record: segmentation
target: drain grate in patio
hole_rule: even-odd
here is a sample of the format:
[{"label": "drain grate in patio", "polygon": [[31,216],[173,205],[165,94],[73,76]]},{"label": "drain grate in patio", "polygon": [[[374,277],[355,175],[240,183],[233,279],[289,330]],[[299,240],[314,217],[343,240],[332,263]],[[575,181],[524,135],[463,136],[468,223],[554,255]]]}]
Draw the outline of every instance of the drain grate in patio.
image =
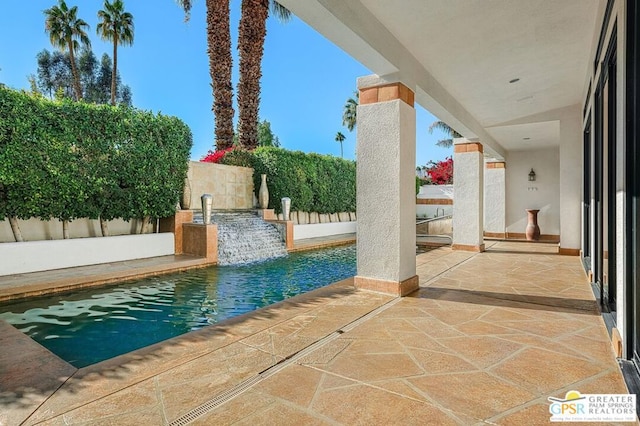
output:
[{"label": "drain grate in patio", "polygon": [[289,357],[268,368],[254,376],[243,381],[171,422],[170,421],[169,426],[184,426],[193,422],[202,416],[212,411],[227,402],[240,395],[250,388],[275,374],[293,363],[318,349],[340,336],[340,335],[353,329],[362,323],[375,316],[399,302],[402,298],[396,298],[344,326],[340,329],[330,334],[297,352]]}]

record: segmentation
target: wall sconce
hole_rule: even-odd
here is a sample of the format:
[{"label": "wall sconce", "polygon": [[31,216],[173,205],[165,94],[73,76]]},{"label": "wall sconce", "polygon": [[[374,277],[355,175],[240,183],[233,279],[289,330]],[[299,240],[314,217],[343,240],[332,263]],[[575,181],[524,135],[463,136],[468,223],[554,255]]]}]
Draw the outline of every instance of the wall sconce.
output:
[{"label": "wall sconce", "polygon": [[530,182],[535,181],[536,181],[536,174],[534,170],[532,168],[528,175],[528,179]]}]

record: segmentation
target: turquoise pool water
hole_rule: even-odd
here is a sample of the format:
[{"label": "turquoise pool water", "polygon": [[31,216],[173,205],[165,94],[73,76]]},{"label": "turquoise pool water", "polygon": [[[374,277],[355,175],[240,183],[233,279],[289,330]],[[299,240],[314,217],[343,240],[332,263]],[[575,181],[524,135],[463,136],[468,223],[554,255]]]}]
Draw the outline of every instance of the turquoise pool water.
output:
[{"label": "turquoise pool water", "polygon": [[220,266],[154,277],[103,287],[86,289],[0,305],[0,319],[7,321],[63,359],[77,367],[82,367],[189,332],[355,275],[356,271],[355,245],[292,254],[287,257],[241,266]]}]

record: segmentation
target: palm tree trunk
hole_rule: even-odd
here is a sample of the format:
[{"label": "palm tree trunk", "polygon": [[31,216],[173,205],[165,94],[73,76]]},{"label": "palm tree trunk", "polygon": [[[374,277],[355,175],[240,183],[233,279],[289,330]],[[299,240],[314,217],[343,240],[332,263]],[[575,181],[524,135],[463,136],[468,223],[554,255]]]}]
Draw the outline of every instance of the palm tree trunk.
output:
[{"label": "palm tree trunk", "polygon": [[63,220],[63,239],[68,239],[70,238],[69,231],[69,221],[67,220]]},{"label": "palm tree trunk", "polygon": [[116,105],[116,90],[117,68],[117,52],[118,38],[117,34],[114,34],[113,43],[113,68],[112,72],[111,91],[111,105]]},{"label": "palm tree trunk", "polygon": [[21,232],[17,218],[17,217],[13,216],[9,216],[9,222],[16,242],[24,242]]},{"label": "palm tree trunk", "polygon": [[232,67],[229,0],[207,0],[207,37],[210,73],[212,82],[214,99],[213,108],[215,120],[215,140],[216,148],[220,150],[232,147],[234,134],[233,121],[234,114],[233,103],[233,90],[231,81]]},{"label": "palm tree trunk", "polygon": [[76,65],[74,52],[72,43],[70,38],[68,41],[69,51],[71,66],[72,75],[74,90],[77,101],[82,100],[82,89],[81,89],[79,77]]},{"label": "palm tree trunk", "polygon": [[240,78],[238,86],[239,132],[239,141],[242,146],[248,149],[255,149],[258,145],[258,137],[257,130],[260,94],[261,63],[264,49],[264,42],[266,34],[266,21],[269,10],[269,0],[243,0],[242,3],[238,45]]}]

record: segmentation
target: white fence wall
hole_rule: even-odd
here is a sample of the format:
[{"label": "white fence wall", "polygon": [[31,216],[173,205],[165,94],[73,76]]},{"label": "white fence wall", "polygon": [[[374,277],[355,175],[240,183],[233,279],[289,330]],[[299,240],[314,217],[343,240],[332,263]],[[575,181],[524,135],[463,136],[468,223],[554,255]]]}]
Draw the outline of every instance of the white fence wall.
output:
[{"label": "white fence wall", "polygon": [[342,234],[355,233],[357,229],[357,222],[336,222],[334,223],[304,224],[305,225],[294,225],[294,241],[303,239],[312,238]]},{"label": "white fence wall", "polygon": [[0,244],[0,276],[96,264],[106,263],[174,254],[174,233],[160,233],[156,234],[130,235],[107,237],[69,239]]}]

